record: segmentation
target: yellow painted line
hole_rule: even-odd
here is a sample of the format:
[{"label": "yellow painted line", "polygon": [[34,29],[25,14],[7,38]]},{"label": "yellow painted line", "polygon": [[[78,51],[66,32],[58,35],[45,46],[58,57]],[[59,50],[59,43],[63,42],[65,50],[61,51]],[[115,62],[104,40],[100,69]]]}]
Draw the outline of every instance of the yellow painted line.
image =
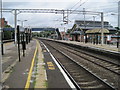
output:
[{"label": "yellow painted line", "polygon": [[10,43],[5,43],[5,45],[9,45],[13,43],[14,42],[8,42]]},{"label": "yellow painted line", "polygon": [[48,52],[45,50],[43,50],[43,52]]},{"label": "yellow painted line", "polygon": [[55,70],[55,68],[53,67],[49,67],[50,70]]},{"label": "yellow painted line", "polygon": [[48,68],[48,69],[53,70],[55,69],[54,64],[52,62],[47,62]]},{"label": "yellow painted line", "polygon": [[47,62],[48,65],[52,64],[52,62]]},{"label": "yellow painted line", "polygon": [[[25,87],[25,90],[28,90],[29,89],[31,77],[33,68],[36,55],[38,49],[37,45],[36,47],[32,61],[30,69],[27,80]],[[37,42],[37,44],[38,44],[38,43]]]}]

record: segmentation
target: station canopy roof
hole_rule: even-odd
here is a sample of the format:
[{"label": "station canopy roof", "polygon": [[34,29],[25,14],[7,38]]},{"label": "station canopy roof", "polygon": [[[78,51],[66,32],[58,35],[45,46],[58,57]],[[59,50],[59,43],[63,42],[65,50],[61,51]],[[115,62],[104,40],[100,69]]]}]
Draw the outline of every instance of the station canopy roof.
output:
[{"label": "station canopy roof", "polygon": [[84,33],[90,34],[95,33],[101,33],[101,32],[103,29],[103,33],[109,33],[109,30],[104,28],[105,29],[97,28],[96,29],[88,30]]},{"label": "station canopy roof", "polygon": [[75,31],[70,34],[72,35],[83,35],[85,33],[82,31]]}]

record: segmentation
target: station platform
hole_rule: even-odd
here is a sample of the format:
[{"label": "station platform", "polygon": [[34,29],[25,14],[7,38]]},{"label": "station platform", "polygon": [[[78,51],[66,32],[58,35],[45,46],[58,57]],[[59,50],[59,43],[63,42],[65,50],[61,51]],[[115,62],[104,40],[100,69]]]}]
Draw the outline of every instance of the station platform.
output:
[{"label": "station platform", "polygon": [[117,46],[113,45],[103,44],[104,45],[98,44],[86,43],[82,42],[72,41],[60,40],[56,40],[60,42],[65,42],[66,43],[78,45],[82,46],[89,47],[97,49],[99,49],[112,52],[119,53],[120,53],[119,48],[118,50]]},{"label": "station platform", "polygon": [[[19,88],[30,88],[55,89],[67,89],[71,90],[71,89],[75,88],[75,87],[71,81],[67,76],[55,59],[48,49],[41,41],[37,40],[32,40],[28,45],[27,43],[27,48],[25,52],[25,57],[23,57],[21,49],[21,61],[19,62],[18,58],[18,54],[17,47],[13,42],[11,43],[7,43],[4,45],[5,53],[3,56],[2,63],[3,67],[3,90],[4,90],[4,88],[10,88],[14,89]],[[89,43],[85,43],[72,41],[56,40],[51,39],[47,39],[47,40],[51,40],[63,43],[66,43],[80,46],[84,47],[88,47],[93,49],[97,49],[103,51],[113,52],[119,54],[120,54],[120,52],[118,52],[118,48],[116,46],[108,45],[96,45]]]},{"label": "station platform", "polygon": [[18,88],[24,88],[27,80],[29,69],[31,65],[32,60],[36,46],[36,41],[34,40],[32,40],[31,43],[30,43],[26,46],[25,57],[23,57],[22,50],[21,48],[21,58],[19,63],[18,54],[18,50],[17,45],[14,44],[14,42],[10,43],[5,43],[4,46],[4,55],[2,57],[2,66],[3,74],[2,76],[3,90],[6,88],[11,88],[9,89],[13,88],[11,89],[15,88],[13,89]]},{"label": "station platform", "polygon": [[73,88],[73,87],[69,85],[71,85],[71,81],[69,80],[67,79],[69,79],[65,73],[57,62],[54,57],[49,51],[47,47],[42,43],[39,45],[41,45],[43,56],[44,54],[44,59],[47,76],[48,86],[47,88],[50,89],[55,89],[53,90],[58,89],[66,89],[73,90],[69,88]]},{"label": "station platform", "polygon": [[12,89],[16,89],[21,88],[19,89],[28,88],[39,88],[46,89],[44,88],[53,89],[58,89],[62,88],[63,89],[67,89],[71,90],[71,88],[75,88],[74,86],[67,76],[63,71],[55,60],[55,59],[51,54],[47,48],[42,43],[37,40],[32,40],[27,46],[27,48],[25,52],[25,57],[23,57],[22,52],[22,48],[21,51],[21,61],[19,62],[18,58],[18,54],[17,47],[13,42],[11,43],[7,43],[4,45],[5,49],[5,53],[2,57],[3,76],[2,83],[3,81],[3,90],[6,90],[6,88]]},{"label": "station platform", "polygon": [[41,38],[39,39],[54,41],[60,43],[61,43],[74,47],[88,51],[92,53],[95,52],[93,53],[97,53],[101,55],[109,56],[111,58],[116,59],[120,59],[120,49],[119,51],[120,48],[117,48],[117,44],[115,47],[115,45],[111,45],[103,44],[104,45],[98,44],[87,43],[74,41],[63,40],[59,40],[46,38]]},{"label": "station platform", "polygon": [[[111,52],[120,54],[120,48],[117,48],[117,45],[115,46],[116,45],[106,44],[100,45],[102,44],[95,44],[91,43],[87,42],[89,43],[75,41],[63,40],[59,40],[46,38],[40,38],[43,39],[50,40],[59,42],[71,44],[78,45],[85,47],[87,47],[101,50]],[[120,46],[120,45],[119,44],[119,46]]]}]

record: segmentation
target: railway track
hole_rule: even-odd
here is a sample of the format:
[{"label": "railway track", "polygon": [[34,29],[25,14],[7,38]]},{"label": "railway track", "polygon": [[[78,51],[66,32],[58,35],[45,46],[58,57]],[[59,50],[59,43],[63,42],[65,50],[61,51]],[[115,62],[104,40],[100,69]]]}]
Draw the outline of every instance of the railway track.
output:
[{"label": "railway track", "polygon": [[[60,44],[56,44],[52,42],[53,43],[47,41],[43,41],[47,46],[53,54],[62,64],[67,70],[70,74],[75,80],[78,84],[83,90],[90,89],[90,88],[96,90],[94,89],[111,90],[115,90],[115,88],[118,88],[118,82],[116,81],[114,81],[118,79],[117,75],[115,75],[115,78],[113,82],[111,82],[113,81],[108,79],[108,75],[104,74],[106,75],[101,76],[102,70],[105,72],[107,70],[103,70],[106,68],[103,69],[103,66],[101,69],[99,64],[99,69],[97,64],[94,65],[89,60],[87,61],[88,60],[83,60],[85,56],[81,55],[84,57],[79,57],[78,52],[73,50],[74,49],[71,49],[67,47],[67,48]],[[113,74],[113,71],[112,74],[111,73],[109,74],[113,76],[115,74],[119,72],[117,72]],[[63,60],[61,60],[61,58],[66,58]],[[91,66],[92,64],[93,66],[92,69]],[[92,70],[93,68],[94,67],[95,70]],[[96,71],[96,69],[97,69],[99,70]],[[59,55],[58,53],[59,51]]]},{"label": "railway track", "polygon": [[[74,48],[67,47],[66,49],[66,47],[62,47],[63,49],[71,53],[75,54],[80,57],[85,59],[86,60],[90,61],[91,62],[104,68],[118,75],[120,75],[120,64],[119,63],[115,63],[107,60],[106,59],[102,59],[99,57],[93,56],[95,55],[87,54],[87,53],[76,50],[74,50]],[[59,44],[59,46],[60,46],[60,45]]]}]

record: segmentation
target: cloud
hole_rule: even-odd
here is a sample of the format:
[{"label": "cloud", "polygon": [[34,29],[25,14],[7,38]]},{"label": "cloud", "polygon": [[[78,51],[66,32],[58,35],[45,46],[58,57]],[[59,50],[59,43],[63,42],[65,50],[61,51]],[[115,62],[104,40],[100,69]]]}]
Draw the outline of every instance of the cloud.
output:
[{"label": "cloud", "polygon": [[56,2],[18,2],[20,3],[16,2],[4,2],[3,5],[4,8],[10,8],[14,9],[12,8],[17,9],[15,8],[20,9],[28,9],[32,8],[30,9],[41,8],[39,9],[45,8],[43,9],[48,8],[51,9],[49,8],[56,9],[62,9],[69,8],[71,4],[72,3],[64,2],[58,2],[60,3]]},{"label": "cloud", "polygon": [[[74,5],[80,1],[80,0],[8,0],[4,0],[3,4],[3,8],[26,9],[61,9],[69,9],[74,6]],[[81,0],[82,1],[82,2],[76,5],[73,9],[79,10],[83,10],[83,8],[84,8],[89,11],[103,11],[104,13],[104,20],[109,21],[110,21],[111,24],[115,26],[117,25],[117,15],[115,16],[110,16],[110,13],[117,13],[117,8],[118,2],[119,0],[87,0]],[[19,14],[17,17],[18,19],[23,20],[27,19],[28,21],[24,23],[25,26],[40,27],[59,27],[63,30],[64,29],[62,25],[61,27],[62,19],[62,14],[43,14],[39,13],[41,14]],[[69,20],[73,22],[69,22],[69,24],[67,25],[65,25],[66,28],[72,28],[73,23],[74,25],[74,20],[83,20],[83,16],[82,14],[74,15],[76,14],[73,14],[69,15]],[[14,16],[13,14],[3,13],[4,17],[7,19],[10,24],[14,26]],[[86,20],[93,20],[93,15],[86,15]],[[98,16],[97,15],[96,20],[100,20],[100,16]],[[79,5],[84,2],[86,2],[81,6]],[[59,21],[54,21],[57,20]],[[20,24],[19,22],[18,24]]]},{"label": "cloud", "polygon": [[[76,2],[81,1],[79,0],[5,0],[2,2]],[[112,2],[115,1],[113,2],[118,2],[120,0],[110,0],[112,1],[109,0],[80,0],[83,2],[85,1],[90,2]]]},{"label": "cloud", "polygon": [[19,2],[3,2],[3,8],[8,9],[6,8],[11,9],[13,9],[18,7],[22,7],[28,5],[29,5],[29,3],[21,2],[17,3]]},{"label": "cloud", "polygon": [[79,0],[77,0],[4,0],[4,2],[75,2]]}]

